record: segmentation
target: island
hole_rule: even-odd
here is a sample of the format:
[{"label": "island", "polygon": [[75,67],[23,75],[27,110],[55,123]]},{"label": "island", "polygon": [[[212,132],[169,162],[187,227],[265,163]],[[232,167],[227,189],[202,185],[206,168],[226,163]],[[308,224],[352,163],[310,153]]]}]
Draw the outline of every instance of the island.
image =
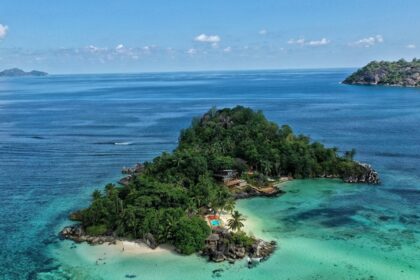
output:
[{"label": "island", "polygon": [[343,82],[344,84],[361,85],[381,85],[392,86],[415,87],[420,87],[420,60],[414,58],[411,62],[401,59],[395,62],[379,61],[373,61],[349,76]]},{"label": "island", "polygon": [[14,77],[33,76],[47,76],[48,74],[48,73],[40,71],[35,70],[29,71],[31,72],[26,72],[18,68],[13,68],[11,69],[7,69],[0,72],[0,77]]},{"label": "island", "polygon": [[88,207],[71,213],[68,218],[78,223],[66,227],[59,233],[62,238],[93,245],[107,243],[112,244],[119,240],[128,240],[136,242],[143,242],[153,249],[162,244],[171,244],[179,254],[187,254],[198,253],[215,262],[227,261],[231,262],[247,257],[250,264],[266,259],[274,252],[277,244],[273,241],[265,241],[247,234],[243,230],[245,218],[239,211],[235,210],[235,200],[258,196],[275,197],[285,192],[280,187],[282,182],[293,179],[316,178],[338,178],[350,183],[379,184],[379,175],[370,166],[354,160],[355,150],[339,153],[337,148],[328,148],[304,135],[296,135],[288,125],[279,126],[267,120],[262,112],[239,106],[232,108],[219,109],[213,108],[199,118],[194,118],[190,127],[181,131],[178,146],[171,152],[164,152],[149,162],[140,163],[133,167],[121,170],[126,175],[119,185],[109,184],[101,191],[96,189],[92,195],[92,202]]}]

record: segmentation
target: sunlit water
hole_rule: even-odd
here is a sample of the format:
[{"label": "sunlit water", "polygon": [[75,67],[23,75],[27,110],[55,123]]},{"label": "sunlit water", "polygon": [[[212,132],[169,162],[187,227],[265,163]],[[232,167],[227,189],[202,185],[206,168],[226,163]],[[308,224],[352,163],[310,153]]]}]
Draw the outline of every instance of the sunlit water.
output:
[{"label": "sunlit water", "polygon": [[[349,86],[338,84],[351,70],[316,70],[310,71],[279,71],[116,75],[54,76],[43,78],[0,79],[0,208],[0,279],[129,279],[190,279],[418,279],[420,274],[420,202],[420,89]],[[279,198],[242,200],[237,207],[253,222],[248,230],[257,236],[276,240],[280,247],[269,260],[249,270],[242,261],[234,265],[209,263],[197,256],[185,257],[170,253],[151,254],[135,257],[103,247],[97,248],[58,240],[57,233],[67,222],[67,214],[71,211],[88,205],[91,191],[119,178],[122,167],[152,158],[165,150],[169,151],[175,147],[179,130],[189,125],[191,118],[202,114],[212,106],[224,107],[239,104],[263,110],[268,118],[280,124],[288,123],[299,133],[309,134],[312,138],[344,150],[356,147],[358,160],[369,162],[380,172],[383,183],[379,186],[351,185],[329,180],[314,180],[294,181],[284,186],[287,193]]]}]

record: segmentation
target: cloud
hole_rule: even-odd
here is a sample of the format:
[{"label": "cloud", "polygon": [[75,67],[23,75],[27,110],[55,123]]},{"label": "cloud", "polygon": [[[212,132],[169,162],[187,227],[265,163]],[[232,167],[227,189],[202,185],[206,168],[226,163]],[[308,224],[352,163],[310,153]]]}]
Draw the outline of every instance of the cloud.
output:
[{"label": "cloud", "polygon": [[192,55],[193,55],[197,54],[197,50],[193,48],[191,48],[187,50],[187,54]]},{"label": "cloud", "polygon": [[[92,45],[90,45],[85,48],[85,51],[91,53],[95,53],[107,51],[107,48],[103,48]],[[81,51],[82,50],[76,49],[73,50],[77,53]]]},{"label": "cloud", "polygon": [[207,35],[203,33],[195,37],[194,40],[198,42],[211,43],[216,44],[220,42],[221,40],[220,36],[216,35]]},{"label": "cloud", "polygon": [[330,42],[331,41],[326,38],[323,38],[319,40],[313,40],[307,41],[303,38],[298,38],[300,39],[291,39],[287,42],[288,44],[304,46],[304,45],[313,46],[320,46],[329,44]]},{"label": "cloud", "polygon": [[8,26],[1,24],[0,25],[0,39],[4,38],[6,35],[8,31]]},{"label": "cloud", "polygon": [[325,45],[329,44],[330,42],[328,39],[324,38],[323,38],[319,40],[315,40],[309,41],[308,45],[314,46],[318,46]]},{"label": "cloud", "polygon": [[301,39],[292,39],[288,40],[288,42],[286,43],[291,44],[304,45],[305,43],[305,39],[303,38],[299,38]]},{"label": "cloud", "polygon": [[269,32],[265,29],[261,29],[259,32],[260,35],[265,35]]},{"label": "cloud", "polygon": [[115,49],[118,51],[119,50],[120,50],[124,49],[124,45],[122,44],[118,44],[120,45],[117,45]]},{"label": "cloud", "polygon": [[228,53],[232,51],[232,49],[230,46],[225,48],[224,47],[223,52]]},{"label": "cloud", "polygon": [[415,49],[416,47],[416,45],[414,44],[408,44],[406,47],[406,48],[411,49]]},{"label": "cloud", "polygon": [[383,36],[381,35],[375,35],[377,36],[373,36],[361,39],[357,41],[352,43],[351,45],[355,46],[370,47],[380,43],[383,43],[384,41]]}]

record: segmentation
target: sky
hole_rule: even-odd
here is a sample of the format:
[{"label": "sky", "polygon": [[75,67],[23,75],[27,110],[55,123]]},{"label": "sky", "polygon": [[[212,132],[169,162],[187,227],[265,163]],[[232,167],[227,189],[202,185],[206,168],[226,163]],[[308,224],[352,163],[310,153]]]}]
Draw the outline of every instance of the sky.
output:
[{"label": "sky", "polygon": [[136,0],[77,0],[67,1],[45,0],[30,1],[0,0],[0,69],[18,67],[27,70],[37,69],[55,73],[102,73],[224,70],[359,67],[372,60],[394,60],[402,58],[409,59],[420,56],[420,0],[212,0]]}]

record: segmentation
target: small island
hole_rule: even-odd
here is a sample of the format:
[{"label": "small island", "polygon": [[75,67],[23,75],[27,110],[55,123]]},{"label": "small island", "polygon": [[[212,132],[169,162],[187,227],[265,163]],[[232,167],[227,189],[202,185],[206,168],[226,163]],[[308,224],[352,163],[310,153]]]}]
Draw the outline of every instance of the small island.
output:
[{"label": "small island", "polygon": [[26,72],[21,69],[17,68],[13,68],[11,69],[7,69],[0,72],[0,77],[15,77],[34,76],[47,76],[48,74],[48,73],[40,71],[35,70],[29,71],[31,72]]},{"label": "small island", "polygon": [[164,152],[152,161],[122,169],[126,177],[120,181],[120,185],[108,184],[103,191],[93,191],[91,205],[85,208],[70,214],[70,219],[78,223],[65,227],[60,233],[60,237],[78,242],[87,242],[92,245],[105,243],[114,244],[119,240],[128,240],[136,242],[143,242],[151,248],[155,248],[161,244],[171,244],[179,254],[198,253],[215,262],[227,261],[232,262],[247,257],[249,264],[266,259],[274,252],[277,244],[273,241],[265,241],[247,234],[243,230],[245,217],[235,209],[235,200],[258,196],[274,197],[285,192],[280,188],[282,182],[296,178],[338,178],[350,183],[379,184],[378,174],[368,165],[354,161],[355,149],[339,155],[337,148],[328,148],[318,142],[312,142],[308,136],[294,134],[291,128],[286,125],[280,126],[267,120],[262,112],[239,106],[238,107],[218,110],[214,107],[200,118],[193,119],[191,126],[181,131],[178,145],[172,153]]},{"label": "small island", "polygon": [[414,59],[410,62],[403,59],[395,62],[379,61],[373,61],[371,62],[348,77],[343,82],[344,84],[361,85],[379,85],[392,86],[415,87],[420,87],[420,60]]}]

